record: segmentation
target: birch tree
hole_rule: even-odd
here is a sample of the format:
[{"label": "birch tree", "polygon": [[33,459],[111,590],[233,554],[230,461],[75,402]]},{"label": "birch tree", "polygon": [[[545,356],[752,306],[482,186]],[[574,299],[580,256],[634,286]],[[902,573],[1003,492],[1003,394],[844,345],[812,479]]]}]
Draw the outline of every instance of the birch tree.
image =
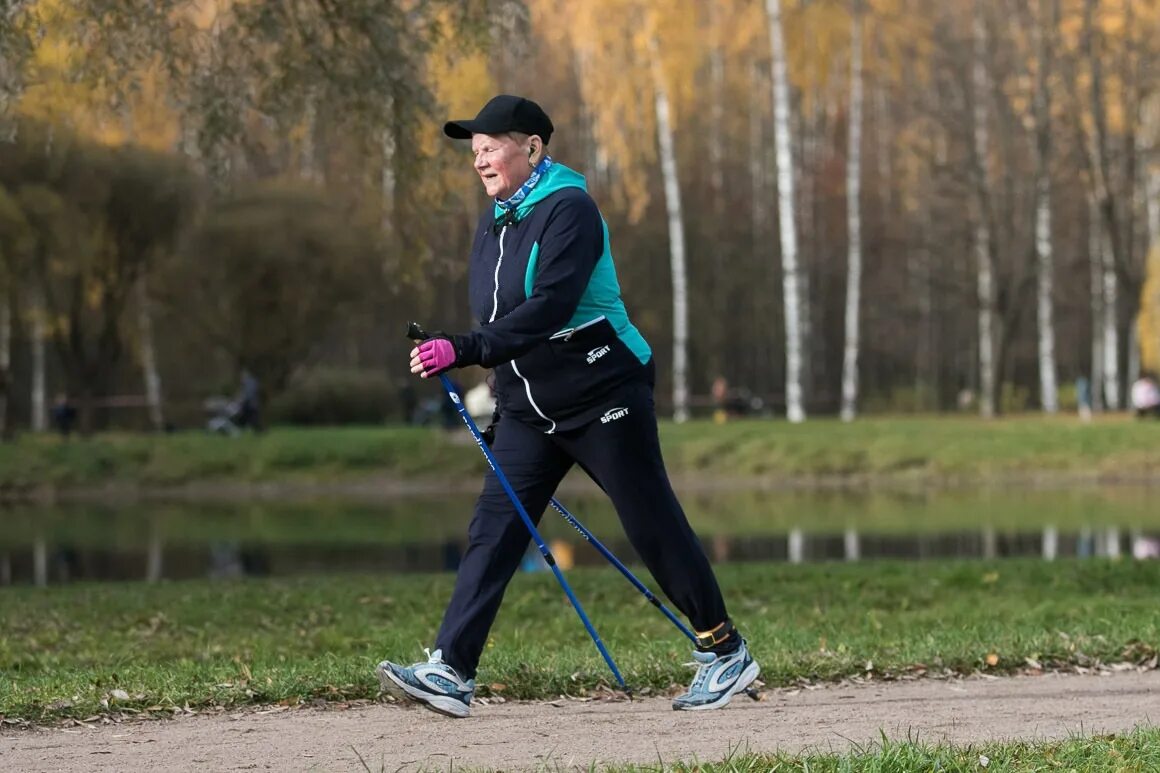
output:
[{"label": "birch tree", "polygon": [[862,9],[859,0],[853,0],[851,22],[850,106],[849,110],[846,187],[847,195],[848,257],[845,320],[845,342],[843,364],[841,417],[843,421],[852,421],[855,417],[858,393],[858,367],[860,296],[862,267],[860,194],[863,79],[862,66]]},{"label": "birch tree", "polygon": [[144,383],[146,403],[150,423],[156,431],[162,431],[165,426],[161,375],[158,367],[152,321],[151,302],[146,275],[142,275],[138,280],[135,290],[137,310],[137,330],[139,338],[138,342]]},{"label": "birch tree", "polygon": [[1104,277],[1105,267],[1103,225],[1098,203],[1094,195],[1088,194],[1088,255],[1090,284],[1091,340],[1091,377],[1090,382],[1093,412],[1101,412],[1104,407],[1104,377],[1105,363],[1104,348],[1105,344],[1104,327]]},{"label": "birch tree", "polygon": [[994,356],[994,341],[995,293],[993,284],[994,268],[992,253],[991,208],[991,184],[989,172],[989,142],[987,102],[990,92],[986,60],[988,47],[982,0],[976,0],[973,15],[972,107],[973,145],[975,170],[975,210],[974,247],[976,258],[976,287],[978,323],[979,396],[980,416],[990,419],[995,415],[996,367]]},{"label": "birch tree", "polygon": [[1116,202],[1111,189],[1108,141],[1108,127],[1105,103],[1102,60],[1097,45],[1095,21],[1098,0],[1085,0],[1083,16],[1083,44],[1089,69],[1090,105],[1092,129],[1088,132],[1086,145],[1090,180],[1098,216],[1097,225],[1100,231],[1099,250],[1101,258],[1102,316],[1097,325],[1102,334],[1102,384],[1093,384],[1093,389],[1102,389],[1105,408],[1114,411],[1120,408],[1118,314],[1118,281],[1116,265],[1120,251],[1120,232],[1118,223]]},{"label": "birch tree", "polygon": [[683,216],[667,85],[660,58],[658,42],[654,31],[648,44],[653,82],[656,124],[668,219],[673,307],[673,420],[680,423],[689,419],[688,402],[688,332],[687,277]]},{"label": "birch tree", "polygon": [[780,0],[766,0],[771,56],[772,90],[778,190],[778,204],[782,260],[784,308],[786,333],[786,391],[787,419],[796,424],[805,420],[802,390],[803,351],[801,325],[797,234],[795,220],[794,169],[791,154],[789,89]]},{"label": "birch tree", "polygon": [[1055,338],[1053,289],[1054,283],[1054,262],[1052,236],[1051,177],[1050,171],[1052,130],[1049,79],[1051,74],[1053,49],[1052,41],[1058,20],[1058,0],[1039,0],[1040,13],[1032,26],[1036,52],[1037,68],[1034,101],[1034,116],[1036,139],[1036,206],[1037,306],[1040,400],[1043,411],[1052,415],[1058,411],[1058,391],[1056,377]]}]

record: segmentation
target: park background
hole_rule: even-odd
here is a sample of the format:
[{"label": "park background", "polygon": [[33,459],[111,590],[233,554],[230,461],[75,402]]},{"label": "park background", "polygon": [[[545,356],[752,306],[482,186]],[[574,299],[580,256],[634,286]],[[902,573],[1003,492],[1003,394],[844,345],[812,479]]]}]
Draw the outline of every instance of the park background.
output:
[{"label": "park background", "polygon": [[[375,662],[416,657],[436,627],[485,463],[434,385],[407,373],[406,321],[450,332],[467,330],[466,255],[483,200],[467,148],[440,135],[445,119],[470,117],[496,92],[533,97],[553,116],[552,156],[584,173],[608,223],[627,308],[656,352],[662,445],[676,485],[773,687],[841,680],[1156,668],[1160,625],[1153,598],[1160,571],[1159,422],[1133,416],[1127,401],[1136,378],[1160,367],[1160,7],[1144,0],[849,0],[593,0],[564,4],[527,0],[249,0],[8,0],[0,10],[0,586],[0,720],[16,724],[179,713],[255,704],[373,700]],[[609,676],[533,554],[495,628],[481,698],[608,694]],[[631,682],[662,694],[687,681],[685,643],[551,513],[543,526]],[[619,555],[638,566],[605,499],[575,475],[560,496]],[[231,405],[257,386],[262,432],[220,421]],[[475,368],[455,375],[466,391],[486,378]],[[1154,756],[1154,730],[1128,740]]]}]

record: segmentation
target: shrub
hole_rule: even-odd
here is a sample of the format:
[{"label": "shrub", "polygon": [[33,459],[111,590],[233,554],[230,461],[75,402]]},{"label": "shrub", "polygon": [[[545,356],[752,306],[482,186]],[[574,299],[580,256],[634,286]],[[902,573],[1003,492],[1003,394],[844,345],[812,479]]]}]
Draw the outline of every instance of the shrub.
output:
[{"label": "shrub", "polygon": [[385,374],[372,371],[344,370],[323,370],[294,380],[285,391],[272,401],[269,410],[269,421],[273,424],[315,425],[380,424],[400,417],[398,389]]}]

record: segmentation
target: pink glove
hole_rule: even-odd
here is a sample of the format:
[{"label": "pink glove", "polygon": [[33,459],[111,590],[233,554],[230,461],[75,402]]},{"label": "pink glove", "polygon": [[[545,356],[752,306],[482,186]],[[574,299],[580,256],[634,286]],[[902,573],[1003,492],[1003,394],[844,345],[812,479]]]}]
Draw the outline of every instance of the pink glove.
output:
[{"label": "pink glove", "polygon": [[437,375],[454,367],[456,363],[456,354],[454,344],[447,338],[430,338],[420,343],[411,353],[411,372],[425,378]]}]

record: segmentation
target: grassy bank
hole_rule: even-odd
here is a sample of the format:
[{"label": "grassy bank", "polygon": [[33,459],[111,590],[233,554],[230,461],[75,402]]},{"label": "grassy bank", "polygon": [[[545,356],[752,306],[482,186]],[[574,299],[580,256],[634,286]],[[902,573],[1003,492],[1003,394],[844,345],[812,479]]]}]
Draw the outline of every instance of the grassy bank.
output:
[{"label": "grassy bank", "polygon": [[[104,708],[165,711],[170,708],[374,697],[378,689],[371,669],[384,656],[411,661],[430,645],[451,586],[450,575],[384,577],[331,577],[218,583],[201,581],[147,586],[115,584],[0,589],[5,621],[0,633],[0,714],[39,722],[62,716],[88,716]],[[1039,664],[1045,668],[1154,660],[1160,637],[1160,610],[1155,603],[1160,562],[1055,562],[1010,560],[999,563],[918,564],[886,563],[796,566],[754,564],[719,567],[733,614],[744,629],[769,685],[870,675],[1008,672]],[[533,699],[584,693],[607,686],[610,677],[551,575],[519,575],[510,589],[481,666],[480,694]],[[606,569],[570,572],[578,594],[630,683],[640,692],[666,690],[691,678],[687,642],[618,575]]]},{"label": "grassy bank", "polygon": [[995,743],[961,746],[886,742],[874,747],[845,754],[815,754],[795,755],[737,754],[724,761],[666,766],[629,766],[606,769],[620,773],[639,773],[669,771],[676,773],[815,773],[908,773],[914,771],[941,771],[947,773],[977,773],[983,769],[991,773],[1006,773],[1010,771],[1083,771],[1087,772],[1136,771],[1152,771],[1160,769],[1160,729],[1142,728],[1131,733],[1042,743]]},{"label": "grassy bank", "polygon": [[[825,417],[794,426],[780,420],[739,421],[723,425],[700,422],[662,425],[662,442],[671,472],[718,482],[722,477],[784,481],[866,478],[918,481],[968,481],[1052,474],[1059,477],[1160,478],[1160,423],[1135,421],[1119,415],[1083,425],[1071,417],[1014,417],[987,423],[973,418],[867,418],[848,425]],[[0,492],[17,493],[43,488],[101,487],[111,484],[164,487],[203,481],[332,483],[371,476],[443,486],[470,479],[484,469],[484,461],[462,428],[452,432],[405,427],[326,429],[276,429],[262,436],[231,439],[197,433],[164,435],[102,435],[85,440],[26,435],[11,443],[0,444]]]}]

